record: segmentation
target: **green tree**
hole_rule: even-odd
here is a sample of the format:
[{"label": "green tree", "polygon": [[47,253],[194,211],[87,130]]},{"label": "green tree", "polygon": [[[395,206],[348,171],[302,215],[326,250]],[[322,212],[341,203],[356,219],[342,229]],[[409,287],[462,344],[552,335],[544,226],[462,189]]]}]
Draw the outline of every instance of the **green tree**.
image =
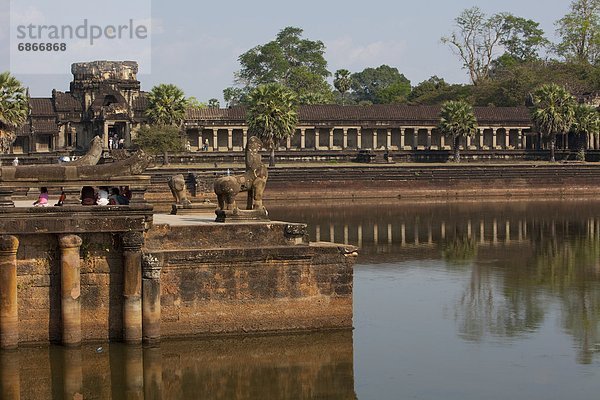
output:
[{"label": "green tree", "polygon": [[296,95],[290,90],[281,84],[271,83],[272,84],[261,85],[251,91],[248,98],[247,124],[249,129],[249,133],[255,135],[260,138],[265,146],[270,152],[270,166],[275,166],[275,150],[281,141],[293,134],[298,120]]},{"label": "green tree", "polygon": [[26,90],[17,79],[8,72],[0,73],[0,153],[7,153],[10,149],[10,147],[16,138],[16,130],[26,122],[29,110],[29,104]]},{"label": "green tree", "polygon": [[228,108],[240,105],[245,103],[246,99],[248,93],[246,89],[238,87],[230,87],[223,90],[223,96]]},{"label": "green tree", "polygon": [[410,81],[395,68],[386,65],[382,65],[376,68],[367,68],[360,72],[351,75],[351,85],[356,102],[369,101],[374,104],[380,104],[401,103],[405,102],[411,90]]},{"label": "green tree", "polygon": [[441,133],[451,138],[454,154],[454,162],[460,162],[460,139],[463,137],[472,136],[476,133],[477,121],[472,106],[467,102],[462,99],[457,101],[448,101],[443,104],[440,113],[440,122],[438,126]]},{"label": "green tree", "polygon": [[557,27],[557,32],[561,40],[557,45],[555,51],[567,60],[582,63],[588,63],[593,64],[600,61],[600,0],[573,0],[570,6],[570,12],[556,22]]},{"label": "green tree", "polygon": [[334,76],[334,80],[333,82],[334,86],[338,91],[341,95],[342,105],[346,104],[345,103],[345,93],[351,89],[351,84],[352,82],[351,77],[351,73],[346,69],[340,69],[335,72]]},{"label": "green tree", "polygon": [[138,130],[137,137],[133,142],[150,154],[163,154],[164,158],[163,162],[168,165],[168,152],[178,152],[183,150],[181,135],[181,131],[178,127],[170,125],[144,125]]},{"label": "green tree", "polygon": [[186,99],[186,106],[189,110],[190,109],[198,110],[206,108],[208,106],[204,103],[199,101],[196,97],[193,96]]},{"label": "green tree", "polygon": [[477,6],[463,10],[455,20],[457,30],[449,36],[441,38],[442,43],[449,45],[453,52],[458,55],[462,62],[464,68],[468,70],[471,81],[475,86],[488,78],[492,62],[496,56],[499,44],[506,32],[505,22],[503,16],[499,14],[495,14],[488,18]]},{"label": "green tree", "polygon": [[242,88],[230,88],[225,99],[229,102],[228,98],[240,101],[247,100],[244,95],[259,85],[271,83],[278,83],[288,88],[294,92],[302,104],[311,104],[315,102],[329,102],[333,99],[331,87],[326,80],[331,74],[327,69],[327,62],[324,57],[325,47],[322,41],[314,41],[302,38],[303,29],[295,27],[286,27],[280,31],[274,40],[262,45],[257,46],[240,55],[239,60],[241,68],[235,75],[236,84]]},{"label": "green tree", "polygon": [[594,107],[584,104],[577,104],[574,109],[574,113],[573,122],[570,130],[576,135],[578,144],[578,159],[585,162],[585,151],[588,139],[592,137],[600,135],[600,113]]},{"label": "green tree", "polygon": [[211,108],[220,108],[220,104],[219,100],[215,98],[210,98],[208,102],[208,107]]},{"label": "green tree", "polygon": [[501,16],[503,21],[502,32],[500,39],[500,43],[505,49],[505,54],[520,62],[539,59],[539,51],[551,44],[544,36],[544,32],[536,21],[515,16],[509,13],[502,13]]},{"label": "green tree", "polygon": [[147,96],[147,100],[148,104],[146,110],[146,115],[152,124],[179,126],[185,117],[185,113],[188,103],[182,90],[173,84],[159,84],[151,89]]},{"label": "green tree", "polygon": [[569,131],[573,122],[574,112],[574,97],[563,87],[553,84],[545,84],[538,88],[532,95],[533,102],[532,113],[532,118],[539,132],[550,141],[550,149],[551,151],[550,158],[551,163],[555,161],[555,154],[556,134]]}]

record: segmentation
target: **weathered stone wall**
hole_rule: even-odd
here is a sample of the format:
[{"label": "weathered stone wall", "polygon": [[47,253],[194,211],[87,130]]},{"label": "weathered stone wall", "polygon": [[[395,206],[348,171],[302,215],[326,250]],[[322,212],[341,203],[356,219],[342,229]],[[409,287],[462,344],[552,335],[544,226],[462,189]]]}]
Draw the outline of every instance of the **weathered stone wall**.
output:
[{"label": "weathered stone wall", "polygon": [[258,332],[288,330],[336,329],[352,327],[352,296],[353,266],[356,254],[352,247],[322,243],[310,244],[285,237],[286,223],[258,223],[223,226],[214,224],[199,229],[195,227],[156,225],[147,236],[146,251],[161,260],[162,267],[161,281],[162,323],[163,331],[173,335],[188,335],[190,331],[202,334]]},{"label": "weathered stone wall", "polygon": [[[161,333],[163,337],[186,336],[220,333],[237,333],[348,328],[352,326],[352,269],[356,253],[351,246],[324,244],[308,244],[306,237],[293,232],[293,226],[283,223],[264,223],[260,224],[207,224],[203,226],[172,227],[157,225],[147,233],[145,252],[157,257],[163,266],[160,277],[162,310]],[[62,337],[61,302],[60,252],[57,234],[17,235],[20,243],[17,255],[17,289],[20,342],[60,342]],[[81,234],[81,328],[83,341],[123,340],[123,249],[121,235],[106,233]]]},{"label": "weathered stone wall", "polygon": [[[20,244],[18,252],[17,277],[19,324],[20,342],[61,342],[60,252],[56,235],[40,234],[19,236]],[[105,234],[84,234],[81,249],[81,310],[82,336],[84,340],[118,340],[122,338],[122,263],[120,241],[117,235]]]}]

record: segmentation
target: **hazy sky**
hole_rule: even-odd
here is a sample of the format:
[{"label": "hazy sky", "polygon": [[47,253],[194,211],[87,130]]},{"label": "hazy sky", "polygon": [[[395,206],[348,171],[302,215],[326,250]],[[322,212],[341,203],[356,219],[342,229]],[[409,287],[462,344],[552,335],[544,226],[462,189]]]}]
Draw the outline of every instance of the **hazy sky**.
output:
[{"label": "hazy sky", "polygon": [[[347,0],[343,1],[313,0],[296,1],[274,0],[185,1],[179,0],[160,1],[154,0],[152,4],[152,34],[151,73],[138,75],[144,91],[159,83],[173,83],[181,87],[188,96],[195,96],[203,102],[213,97],[222,99],[222,90],[233,84],[233,72],[239,69],[238,56],[252,47],[272,40],[279,30],[287,26],[296,26],[304,29],[304,38],[324,41],[329,70],[333,73],[336,69],[345,68],[353,72],[385,64],[395,67],[409,79],[413,85],[434,75],[442,76],[446,81],[459,83],[467,81],[467,75],[458,59],[449,48],[440,43],[440,37],[449,34],[453,29],[454,19],[463,9],[478,5],[485,13],[508,12],[537,21],[550,39],[555,40],[555,22],[568,11],[570,0],[489,0],[485,1],[461,0],[427,0],[407,1],[377,0],[363,1]],[[16,75],[30,90],[32,96],[49,96],[53,88],[66,91],[71,78],[69,66],[66,62],[64,75]],[[9,47],[8,0],[0,0],[0,71],[9,69]],[[100,7],[102,2],[80,1],[81,7]],[[78,9],[65,9],[64,13],[77,15]],[[141,64],[141,71],[148,68]]]}]

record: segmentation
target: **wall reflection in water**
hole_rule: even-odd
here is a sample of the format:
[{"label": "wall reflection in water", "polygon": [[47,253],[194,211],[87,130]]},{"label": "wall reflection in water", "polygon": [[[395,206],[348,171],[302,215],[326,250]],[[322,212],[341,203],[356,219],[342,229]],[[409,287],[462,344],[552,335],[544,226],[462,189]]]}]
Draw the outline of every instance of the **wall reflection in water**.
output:
[{"label": "wall reflection in water", "polygon": [[312,240],[333,241],[361,246],[357,268],[362,264],[383,264],[390,268],[399,263],[421,259],[442,260],[447,271],[465,276],[465,288],[456,300],[453,315],[460,336],[469,341],[479,341],[488,336],[509,340],[536,331],[558,302],[562,330],[572,336],[578,350],[577,359],[578,363],[589,364],[600,349],[600,201],[543,201],[410,203],[392,202],[385,204],[325,204],[296,207],[270,206],[271,218],[307,222]]},{"label": "wall reflection in water", "polygon": [[66,349],[62,347],[38,348],[22,348],[17,351],[0,353],[2,388],[0,394],[2,399],[193,399],[258,399],[281,398],[294,399],[317,398],[355,399],[353,367],[352,331],[304,335],[175,341],[164,342],[156,348],[129,347],[119,344],[88,346],[78,349]]}]

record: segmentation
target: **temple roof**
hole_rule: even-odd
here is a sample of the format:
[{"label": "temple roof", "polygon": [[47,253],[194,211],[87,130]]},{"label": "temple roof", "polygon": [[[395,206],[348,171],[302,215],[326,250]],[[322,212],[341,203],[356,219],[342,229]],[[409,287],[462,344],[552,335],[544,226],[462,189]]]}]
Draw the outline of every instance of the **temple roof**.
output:
[{"label": "temple roof", "polygon": [[31,116],[41,116],[54,117],[56,114],[52,101],[52,98],[30,98],[29,102],[31,110]]},{"label": "temple roof", "polygon": [[[325,123],[359,121],[397,121],[430,123],[434,125],[438,123],[441,106],[380,105],[362,106],[320,105],[305,105],[299,107],[298,112],[299,122],[321,122]],[[480,124],[501,124],[509,122],[530,125],[532,121],[527,107],[474,107],[475,114]],[[186,120],[244,122],[246,117],[246,108],[239,106],[225,109],[212,108],[196,109],[188,109],[186,113]]]},{"label": "temple roof", "polygon": [[65,93],[56,91],[54,94],[54,99],[56,110],[60,112],[81,112],[82,108],[82,104],[73,96],[69,93]]}]

